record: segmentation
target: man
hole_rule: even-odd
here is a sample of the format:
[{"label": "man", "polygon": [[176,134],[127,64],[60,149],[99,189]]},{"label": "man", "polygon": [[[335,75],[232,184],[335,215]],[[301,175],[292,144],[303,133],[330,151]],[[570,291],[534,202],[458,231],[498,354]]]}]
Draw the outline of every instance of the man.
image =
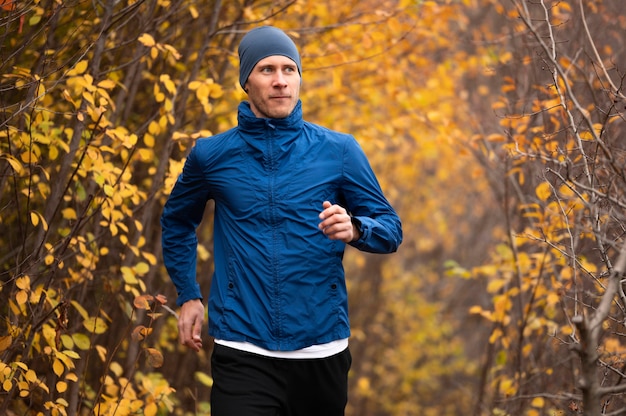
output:
[{"label": "man", "polygon": [[212,416],[343,415],[347,400],[347,377],[351,362],[348,340],[350,334],[347,294],[342,259],[346,243],[367,252],[388,253],[396,251],[402,239],[401,221],[383,194],[363,151],[352,136],[335,132],[304,121],[299,96],[301,81],[301,60],[295,44],[285,33],[274,27],[264,26],[250,31],[239,44],[240,83],[250,99],[239,104],[237,127],[212,137],[198,140],[187,159],[182,173],[172,191],[162,216],[162,243],[165,264],[178,293],[180,342],[195,351],[202,349],[201,330],[203,325],[204,307],[196,276],[197,228],[201,221],[207,201],[214,200],[214,270],[208,303],[209,334],[216,339],[211,361],[213,380],[211,402]]}]

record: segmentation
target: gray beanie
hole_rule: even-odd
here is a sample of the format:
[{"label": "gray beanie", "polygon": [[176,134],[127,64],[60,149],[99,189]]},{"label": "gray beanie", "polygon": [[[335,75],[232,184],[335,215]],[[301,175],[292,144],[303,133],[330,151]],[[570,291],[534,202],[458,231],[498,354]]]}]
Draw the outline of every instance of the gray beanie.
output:
[{"label": "gray beanie", "polygon": [[263,26],[251,30],[244,36],[239,45],[238,51],[240,60],[240,74],[239,79],[240,85],[244,88],[246,82],[255,65],[261,60],[269,56],[276,55],[281,55],[289,58],[295,62],[297,66],[299,74],[302,75],[300,56],[296,46],[292,39],[281,30],[271,26]]}]

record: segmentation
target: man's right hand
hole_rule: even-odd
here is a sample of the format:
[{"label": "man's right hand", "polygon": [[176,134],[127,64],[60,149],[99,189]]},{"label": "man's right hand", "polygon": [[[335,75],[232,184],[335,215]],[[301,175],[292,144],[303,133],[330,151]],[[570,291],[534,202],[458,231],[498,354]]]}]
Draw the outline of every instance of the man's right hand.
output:
[{"label": "man's right hand", "polygon": [[178,321],[179,339],[180,343],[197,352],[202,348],[202,344],[201,333],[204,320],[204,306],[201,299],[186,301],[181,308]]}]

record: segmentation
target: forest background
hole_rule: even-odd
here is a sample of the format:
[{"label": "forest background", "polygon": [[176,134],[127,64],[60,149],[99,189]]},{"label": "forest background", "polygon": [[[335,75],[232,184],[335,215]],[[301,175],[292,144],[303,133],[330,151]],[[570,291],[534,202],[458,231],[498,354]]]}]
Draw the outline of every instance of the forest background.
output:
[{"label": "forest background", "polygon": [[[348,415],[625,415],[625,297],[622,285],[626,263],[624,97],[626,15],[622,0],[377,0],[237,0],[226,2],[215,0],[1,0],[0,13],[0,415],[209,415],[210,346],[197,355],[177,344],[175,293],[161,260],[159,214],[193,141],[234,126],[236,105],[246,96],[238,85],[236,47],[242,35],[252,27],[268,23],[285,29],[300,47],[303,64],[302,100],[305,119],[354,135],[366,151],[384,190],[402,218],[405,240],[398,253],[384,257],[347,250],[346,261],[353,332]],[[199,273],[206,293],[212,268],[211,211],[200,228]]]}]

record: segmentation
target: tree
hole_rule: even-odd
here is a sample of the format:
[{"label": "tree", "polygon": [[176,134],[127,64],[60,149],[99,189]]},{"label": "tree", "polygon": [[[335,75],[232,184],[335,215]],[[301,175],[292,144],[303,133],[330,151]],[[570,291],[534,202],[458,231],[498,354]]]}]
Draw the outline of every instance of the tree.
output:
[{"label": "tree", "polygon": [[[464,220],[462,197],[452,206],[448,202],[465,190],[474,197],[481,192],[455,185],[455,178],[473,169],[470,157],[458,159],[455,139],[463,137],[453,82],[467,69],[454,63],[464,53],[453,52],[448,33],[458,33],[458,5],[408,1],[284,2],[151,0],[88,2],[2,2],[0,65],[0,223],[5,231],[0,237],[0,306],[4,319],[0,324],[0,413],[54,414],[208,413],[208,351],[191,355],[177,345],[173,290],[159,259],[159,211],[194,140],[233,126],[235,104],[245,96],[237,85],[235,48],[241,35],[252,26],[265,23],[283,26],[302,47],[305,72],[303,96],[307,118],[354,134],[363,145],[386,190],[404,221],[407,248],[394,257],[380,258],[349,251],[346,260],[352,299],[354,365],[349,414],[397,414],[456,413],[469,404],[469,391],[459,388],[448,390],[445,386],[471,377],[449,305],[455,303],[441,296],[452,291],[440,278],[441,260],[454,251],[453,224]],[[201,229],[199,275],[211,275],[211,222],[206,220]],[[464,241],[474,238],[466,221],[455,236]],[[489,218],[488,210],[476,210],[472,220]],[[433,199],[442,184],[447,193]]]},{"label": "tree", "polygon": [[576,0],[554,2],[513,0],[506,5],[495,2],[491,5],[507,23],[500,32],[488,32],[490,45],[500,58],[489,79],[484,80],[483,88],[493,91],[498,85],[501,99],[493,103],[493,111],[499,118],[498,130],[488,123],[475,138],[476,153],[492,177],[492,184],[506,215],[508,234],[492,252],[492,261],[471,270],[474,276],[485,279],[492,299],[489,305],[478,304],[471,310],[491,322],[492,328],[484,369],[485,375],[475,415],[495,409],[502,414],[578,414],[593,415],[624,414],[624,311],[626,306],[622,283],[624,272],[624,145],[620,139],[624,134],[623,50],[620,46],[624,25],[620,2],[606,0],[590,3]]}]

